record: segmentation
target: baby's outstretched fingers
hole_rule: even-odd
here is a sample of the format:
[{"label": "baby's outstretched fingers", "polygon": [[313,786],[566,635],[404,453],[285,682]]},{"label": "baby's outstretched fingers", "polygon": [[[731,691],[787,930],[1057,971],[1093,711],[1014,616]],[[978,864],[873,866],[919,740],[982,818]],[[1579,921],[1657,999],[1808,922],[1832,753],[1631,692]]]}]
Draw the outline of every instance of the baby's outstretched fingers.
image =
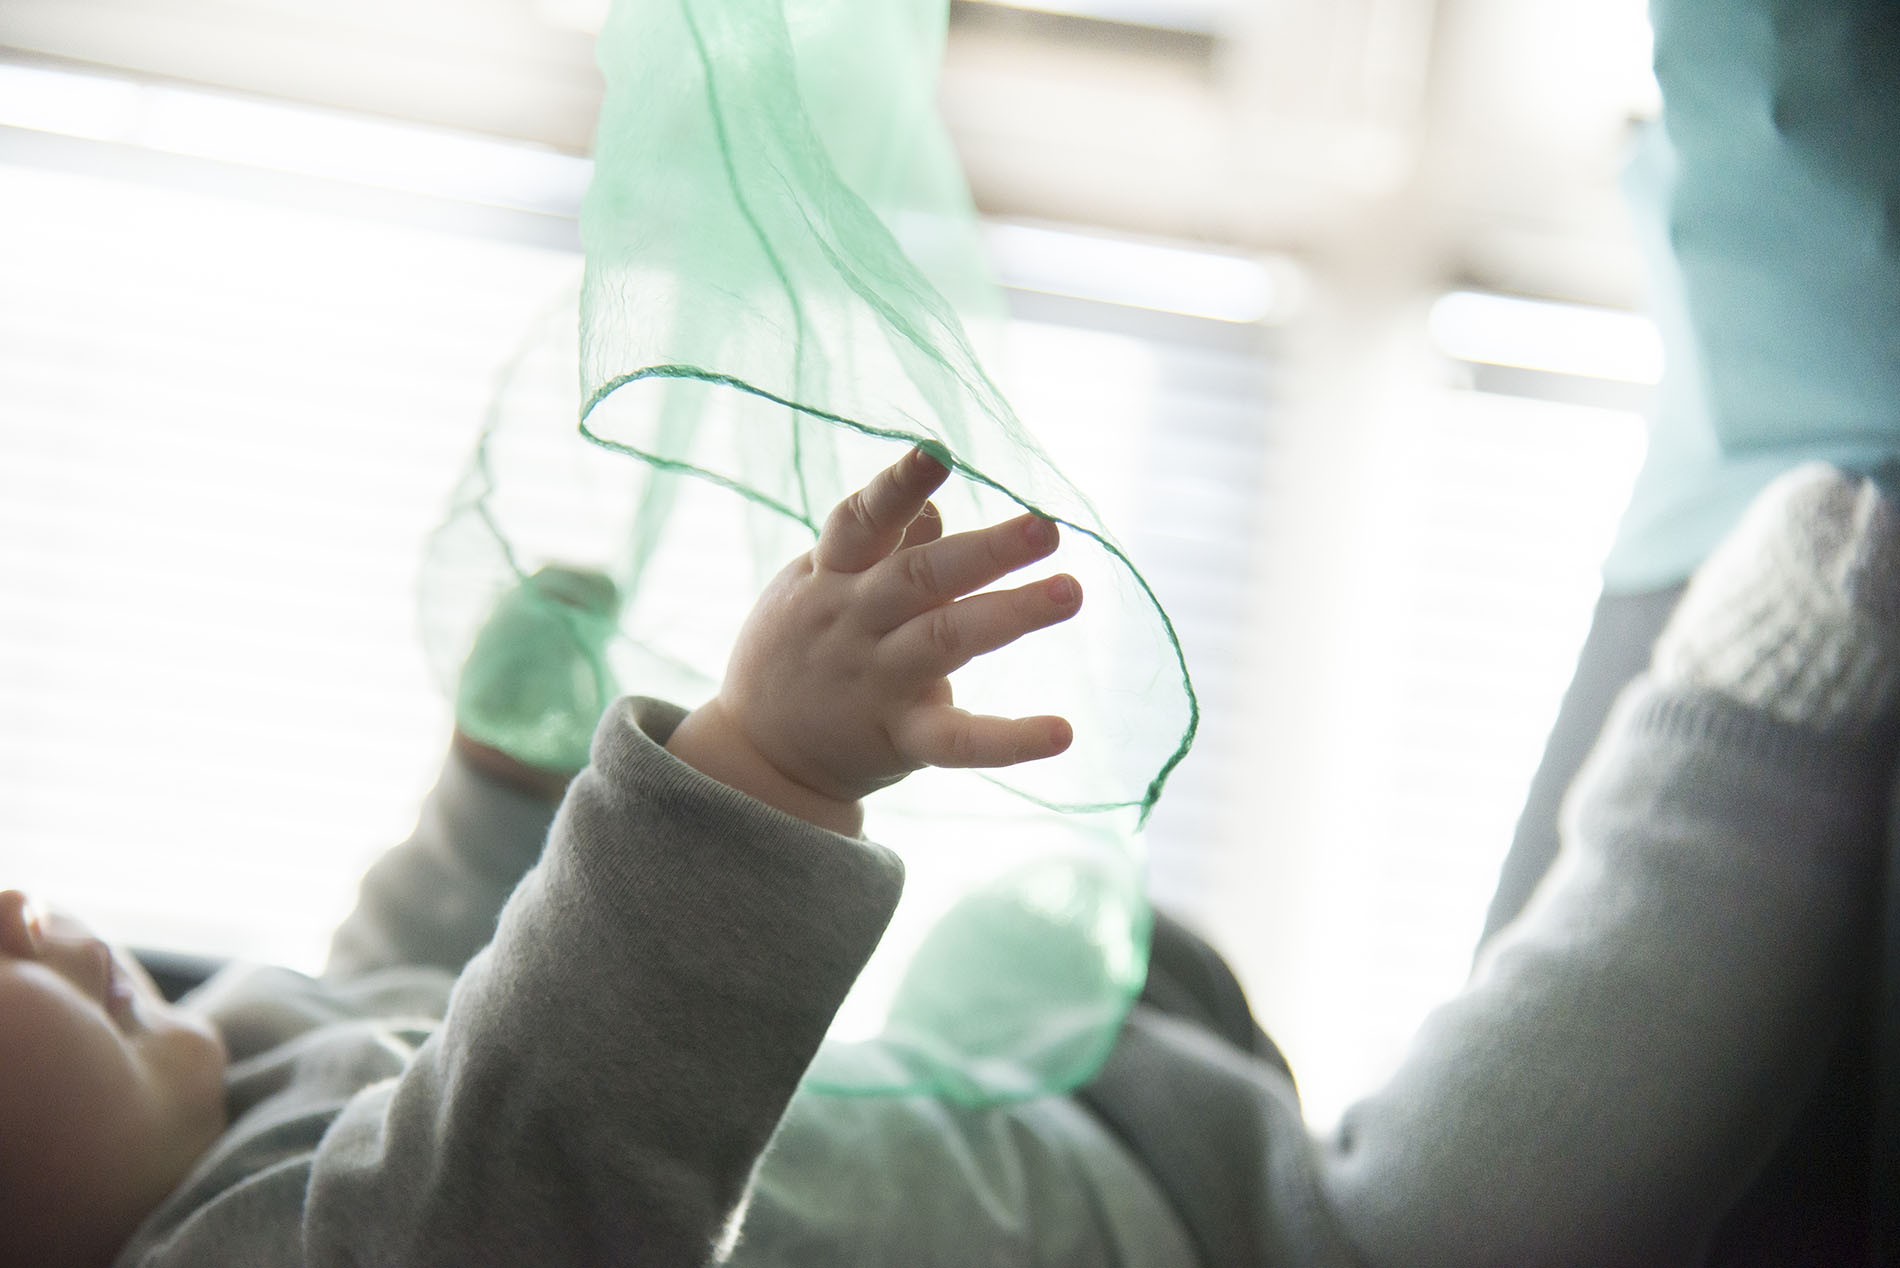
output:
[{"label": "baby's outstretched fingers", "polygon": [[947,478],[950,470],[919,447],[879,473],[864,488],[846,498],[830,513],[813,554],[820,568],[849,573],[860,572],[895,552],[935,491]]},{"label": "baby's outstretched fingers", "polygon": [[1034,514],[1026,514],[999,524],[955,534],[898,553],[879,571],[867,576],[863,599],[864,620],[872,629],[893,630],[911,619],[971,593],[1055,552],[1060,541],[1057,524]]},{"label": "baby's outstretched fingers", "polygon": [[1067,750],[1073,740],[1073,727],[1064,717],[1045,715],[1016,719],[974,714],[948,705],[918,707],[907,714],[894,734],[898,746],[912,761],[944,768],[1000,768],[1055,756]]},{"label": "baby's outstretched fingers", "polygon": [[881,667],[903,678],[921,681],[945,677],[973,659],[1006,646],[1029,633],[1074,617],[1081,604],[1081,589],[1075,579],[1065,574],[1009,590],[991,591],[925,611],[892,631],[878,645],[876,655]]},{"label": "baby's outstretched fingers", "polygon": [[971,660],[1073,616],[1082,604],[1080,584],[1066,574],[1004,591],[984,588],[1053,552],[1060,540],[1056,524],[1033,515],[946,537],[929,498],[949,477],[949,469],[919,448],[885,470],[832,512],[813,550],[788,564],[763,592],[737,638],[719,694],[683,721],[668,744],[670,752],[746,793],[833,830],[855,832],[863,821],[859,800],[927,765],[994,768],[1054,756],[1071,746],[1074,731],[1064,719],[980,717],[955,708],[949,675]]}]

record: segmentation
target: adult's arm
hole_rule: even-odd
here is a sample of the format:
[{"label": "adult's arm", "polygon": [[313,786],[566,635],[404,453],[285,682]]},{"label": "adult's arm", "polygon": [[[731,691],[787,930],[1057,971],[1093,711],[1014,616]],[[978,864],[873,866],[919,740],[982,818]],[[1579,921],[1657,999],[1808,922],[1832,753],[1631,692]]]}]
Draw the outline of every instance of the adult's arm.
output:
[{"label": "adult's arm", "polygon": [[1465,990],[1426,1021],[1397,1073],[1322,1139],[1307,1138],[1286,1082],[1166,1020],[1138,1019],[1087,1096],[1121,1136],[1160,1167],[1177,1207],[1194,1220],[1209,1264],[1347,1264],[1397,1268],[1690,1263],[1808,1095],[1846,1018],[1873,912],[1889,755],[1885,748],[1796,726],[1706,692],[1662,692],[1642,680],[1619,705],[1571,803],[1564,855],[1523,916],[1494,941]]}]

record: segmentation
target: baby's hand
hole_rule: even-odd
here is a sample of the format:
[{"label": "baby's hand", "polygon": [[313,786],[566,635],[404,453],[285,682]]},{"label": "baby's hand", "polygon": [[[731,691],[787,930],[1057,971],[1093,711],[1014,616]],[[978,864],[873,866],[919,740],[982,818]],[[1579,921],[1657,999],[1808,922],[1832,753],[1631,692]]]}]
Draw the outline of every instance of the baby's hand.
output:
[{"label": "baby's hand", "polygon": [[928,499],[949,471],[919,448],[907,455],[833,510],[813,551],[792,562],[767,586],[738,637],[719,695],[687,718],[667,745],[671,752],[710,775],[811,822],[855,835],[863,823],[858,799],[926,765],[994,768],[1054,756],[1070,746],[1073,730],[1063,718],[1044,716],[1014,719],[973,715],[954,706],[948,675],[974,658],[1074,615],[1081,603],[1080,586],[1066,574],[1010,590],[972,593],[1056,550],[1057,526],[1032,514],[947,538]]}]

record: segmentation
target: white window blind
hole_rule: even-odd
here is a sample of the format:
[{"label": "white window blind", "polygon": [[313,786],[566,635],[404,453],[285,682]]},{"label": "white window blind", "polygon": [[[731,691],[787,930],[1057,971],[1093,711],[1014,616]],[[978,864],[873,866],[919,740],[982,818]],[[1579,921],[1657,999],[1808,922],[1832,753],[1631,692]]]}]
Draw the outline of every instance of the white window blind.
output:
[{"label": "white window blind", "polygon": [[440,515],[502,361],[535,313],[576,270],[572,253],[129,179],[6,162],[0,149],[0,798],[0,874],[64,903],[124,941],[316,966],[362,868],[380,847],[403,837],[446,739],[446,713],[418,654],[413,595],[422,538]]}]

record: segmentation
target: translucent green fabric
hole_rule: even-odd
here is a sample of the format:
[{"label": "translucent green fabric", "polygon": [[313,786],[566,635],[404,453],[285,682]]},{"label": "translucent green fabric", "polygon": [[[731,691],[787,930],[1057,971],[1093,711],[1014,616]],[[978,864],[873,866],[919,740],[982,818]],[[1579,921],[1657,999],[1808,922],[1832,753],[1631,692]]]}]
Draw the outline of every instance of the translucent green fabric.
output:
[{"label": "translucent green fabric", "polygon": [[[854,1093],[929,1091],[969,1103],[1033,1095],[1082,1082],[1100,1063],[1145,973],[1147,927],[1137,829],[1192,740],[1198,709],[1167,617],[1104,524],[1018,421],[979,361],[970,332],[996,332],[1001,304],[985,273],[969,198],[933,104],[946,12],[943,0],[625,0],[615,5],[598,45],[608,84],[582,226],[586,255],[577,352],[563,312],[507,376],[485,437],[425,571],[425,618],[437,664],[457,667],[483,627],[458,691],[458,718],[480,738],[549,766],[578,766],[591,722],[619,689],[697,703],[715,689],[731,635],[767,578],[810,546],[829,509],[913,444],[924,444],[956,472],[935,500],[953,533],[1033,509],[1065,525],[1063,551],[1031,576],[1071,571],[1087,595],[1082,617],[974,663],[954,677],[958,705],[986,714],[1062,713],[1075,723],[1077,744],[1061,758],[993,773],[924,770],[867,802],[867,834],[903,852],[910,878],[899,915],[807,1079],[813,1090]],[[599,447],[556,448],[533,438],[566,413],[555,385],[579,355],[581,433]],[[558,480],[559,496],[530,492],[530,472]],[[584,577],[611,578],[610,599]]]}]

